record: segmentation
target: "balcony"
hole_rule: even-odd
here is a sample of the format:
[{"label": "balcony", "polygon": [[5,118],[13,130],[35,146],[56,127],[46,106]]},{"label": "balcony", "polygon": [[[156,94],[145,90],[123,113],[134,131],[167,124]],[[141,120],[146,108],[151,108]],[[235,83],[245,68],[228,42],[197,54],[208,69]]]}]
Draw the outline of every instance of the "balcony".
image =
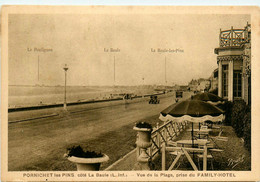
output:
[{"label": "balcony", "polygon": [[233,27],[229,30],[220,31],[219,42],[219,46],[220,48],[231,47],[239,47],[244,44],[250,41],[251,35],[251,28],[250,24],[246,24],[248,25],[243,29],[233,29]]}]

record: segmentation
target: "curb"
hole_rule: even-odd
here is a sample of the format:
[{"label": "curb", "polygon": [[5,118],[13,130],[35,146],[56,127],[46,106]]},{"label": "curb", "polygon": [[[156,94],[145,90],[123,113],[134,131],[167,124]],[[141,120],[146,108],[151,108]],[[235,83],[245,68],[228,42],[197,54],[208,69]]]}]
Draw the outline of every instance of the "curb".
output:
[{"label": "curb", "polygon": [[[50,108],[63,107],[63,103],[54,103],[56,104],[39,105],[33,106],[29,106],[13,108],[8,108],[8,112],[17,112],[22,111],[43,109]],[[107,102],[116,101],[125,100],[122,98],[113,98],[109,99],[93,100],[84,101],[74,102],[69,102],[68,101],[67,106],[75,105],[92,104],[90,103]],[[144,95],[144,97],[148,97],[152,95],[166,95],[162,93],[156,93],[154,94],[150,94]],[[133,99],[140,98],[143,96],[136,96],[138,97],[133,97]]]},{"label": "curb", "polygon": [[[99,107],[93,108],[91,108],[89,109],[90,108],[78,110],[68,111],[71,113],[77,113],[91,110],[102,109],[108,107],[114,106],[118,106],[126,104],[124,101],[124,103],[120,102],[121,103],[117,103],[113,105],[107,105]],[[137,102],[131,102],[127,104],[137,103]],[[138,102],[143,102],[142,100],[138,100]],[[139,97],[138,99],[140,99]],[[122,99],[121,101],[123,101]]]},{"label": "curb", "polygon": [[[21,119],[12,121],[8,121],[8,123],[16,123],[20,122],[33,120],[38,119],[46,118],[60,115],[56,113],[52,113],[54,114],[44,115],[40,116],[31,118]],[[76,113],[83,112],[85,111],[98,109],[107,107],[109,106],[104,106],[102,107],[95,108],[89,109],[84,109],[80,110],[68,111],[71,113]],[[123,103],[117,103],[119,104],[114,104],[116,105],[120,105]],[[32,109],[27,109],[30,110],[34,110]],[[116,100],[112,100],[110,101],[114,101]],[[15,111],[10,111],[13,112]],[[158,93],[157,95],[159,95]],[[22,109],[24,109],[23,107]],[[42,109],[41,107],[40,109]]]},{"label": "curb", "polygon": [[56,113],[52,113],[54,114],[45,115],[37,117],[32,118],[20,119],[21,120],[8,121],[8,123],[16,123],[20,122],[33,120],[38,119],[46,118],[60,115]]},{"label": "curb", "polygon": [[120,162],[125,159],[125,158],[129,156],[133,153],[136,152],[136,148],[134,149],[118,160],[116,161],[105,169],[104,170],[104,171],[108,171],[115,166]]}]

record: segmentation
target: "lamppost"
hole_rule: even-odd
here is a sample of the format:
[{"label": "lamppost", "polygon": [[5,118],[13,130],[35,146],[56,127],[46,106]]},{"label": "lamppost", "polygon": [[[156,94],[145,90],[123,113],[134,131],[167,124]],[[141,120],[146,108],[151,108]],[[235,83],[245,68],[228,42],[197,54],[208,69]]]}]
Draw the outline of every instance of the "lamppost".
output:
[{"label": "lamppost", "polygon": [[63,68],[65,72],[65,81],[64,94],[64,110],[67,110],[67,106],[66,97],[66,82],[67,72],[68,68],[66,63],[64,67],[65,68]]},{"label": "lamppost", "polygon": [[166,67],[166,55],[165,57],[165,83],[167,86],[167,75],[166,70],[167,72]]},{"label": "lamppost", "polygon": [[142,77],[143,83],[143,91],[142,98],[144,98],[144,89],[145,91],[144,82],[144,77]]}]

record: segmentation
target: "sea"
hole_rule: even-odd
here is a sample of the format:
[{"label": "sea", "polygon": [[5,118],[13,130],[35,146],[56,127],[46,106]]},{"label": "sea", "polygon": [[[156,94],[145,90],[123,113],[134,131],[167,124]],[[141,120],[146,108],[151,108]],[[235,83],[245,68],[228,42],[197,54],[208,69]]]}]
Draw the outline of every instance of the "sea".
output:
[{"label": "sea", "polygon": [[[64,86],[26,86],[10,85],[8,88],[8,108],[12,108],[21,107],[42,105],[55,104],[59,104],[64,102],[65,90]],[[68,103],[71,102],[83,101],[98,100],[113,98],[122,97],[122,94],[126,93],[130,93],[134,95],[152,94],[157,92],[151,87],[129,86],[66,86],[66,99]]]}]

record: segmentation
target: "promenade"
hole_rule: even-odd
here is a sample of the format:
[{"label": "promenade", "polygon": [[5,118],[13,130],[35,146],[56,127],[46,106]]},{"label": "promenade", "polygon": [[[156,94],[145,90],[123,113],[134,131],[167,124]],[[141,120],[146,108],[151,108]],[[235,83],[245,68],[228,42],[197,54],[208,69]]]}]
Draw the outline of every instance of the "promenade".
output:
[{"label": "promenade", "polygon": [[[10,123],[8,127],[8,167],[10,171],[37,170],[45,171],[52,170],[76,170],[75,166],[63,157],[67,147],[79,144],[92,150],[101,151],[107,154],[110,158],[109,162],[103,166],[103,169],[107,167],[135,148],[135,139],[136,133],[132,129],[136,122],[144,120],[149,122],[155,118],[153,123],[156,127],[160,111],[174,102],[174,96],[170,94],[160,97],[160,104],[148,104],[148,98],[138,101],[136,100],[130,101],[131,103],[105,103],[97,103],[97,105],[85,105],[68,107],[68,114],[63,114],[60,107],[56,110],[48,109],[44,111],[37,111],[39,115],[43,114],[58,113],[57,116],[36,119],[19,122]],[[19,118],[36,117],[35,111],[28,111],[26,112],[18,112],[10,113],[9,117],[9,121],[19,121]]]}]

